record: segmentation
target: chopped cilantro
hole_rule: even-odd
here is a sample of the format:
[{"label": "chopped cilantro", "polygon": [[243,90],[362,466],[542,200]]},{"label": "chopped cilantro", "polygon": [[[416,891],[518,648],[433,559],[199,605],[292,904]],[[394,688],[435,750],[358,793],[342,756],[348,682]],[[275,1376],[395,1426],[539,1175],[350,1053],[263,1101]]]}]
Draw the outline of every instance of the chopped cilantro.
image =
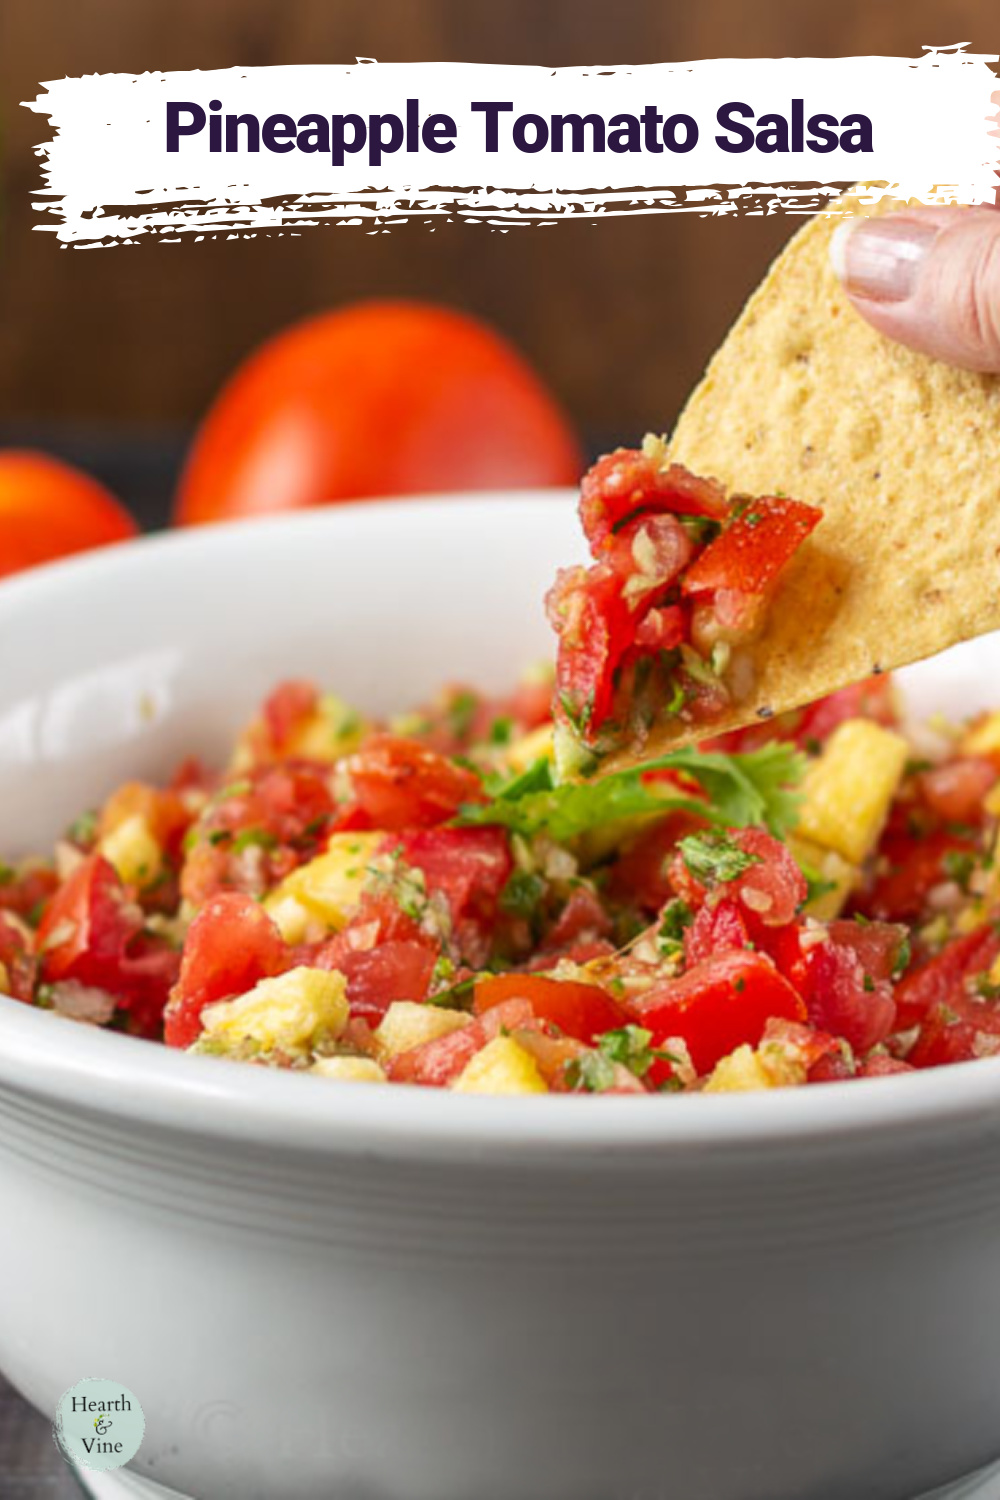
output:
[{"label": "chopped cilantro", "polygon": [[683,949],[683,932],[692,923],[694,914],[686,902],[679,898],[673,898],[662,910],[660,923],[657,933],[657,945],[664,958],[673,959],[681,956]]},{"label": "chopped cilantro", "polygon": [[98,813],[94,810],[88,810],[80,815],[71,823],[66,832],[68,840],[83,846],[92,844],[97,837],[98,825]]},{"label": "chopped cilantro", "polygon": [[243,828],[237,835],[233,844],[233,852],[238,854],[251,847],[259,847],[265,849],[274,849],[278,843],[277,837],[269,830],[258,827]]},{"label": "chopped cilantro", "polygon": [[742,976],[736,980],[734,984],[734,989],[736,993],[741,994],[746,990],[746,979]]},{"label": "chopped cilantro", "polygon": [[677,1060],[672,1054],[650,1047],[651,1031],[629,1024],[622,1028],[610,1031],[601,1036],[595,1048],[571,1060],[566,1066],[564,1076],[571,1090],[600,1093],[614,1087],[616,1065],[624,1066],[638,1078],[644,1077],[657,1059],[663,1059],[675,1064]]},{"label": "chopped cilantro", "polygon": [[974,855],[967,851],[952,850],[945,853],[943,860],[943,868],[949,879],[955,882],[963,892],[968,892],[971,878],[976,866],[976,860]]},{"label": "chopped cilantro", "polygon": [[469,734],[480,701],[477,694],[468,690],[459,690],[449,702],[447,711],[450,728],[455,737],[463,741]]},{"label": "chopped cilantro", "polygon": [[874,980],[870,974],[864,973],[863,988],[866,993],[872,993],[876,990],[876,985]]},{"label": "chopped cilantro", "polygon": [[230,830],[224,828],[211,830],[207,835],[209,843],[213,846],[217,846],[232,839],[232,834]]},{"label": "chopped cilantro", "polygon": [[8,884],[14,881],[16,877],[16,870],[12,867],[1,861],[0,862],[0,885]]},{"label": "chopped cilantro", "polygon": [[466,1009],[472,998],[475,984],[475,976],[471,975],[428,995],[426,999],[427,1004],[436,1007],[450,1009]]},{"label": "chopped cilantro", "polygon": [[[649,813],[686,809],[718,824],[733,826],[763,825],[780,837],[796,822],[798,803],[794,790],[805,768],[804,758],[786,743],[772,742],[755,751],[730,755],[691,748],[676,750],[652,761],[585,782],[552,783],[550,763],[542,760],[519,777],[498,786],[486,783],[493,800],[485,805],[471,804],[461,809],[457,821],[463,824],[497,824],[528,837],[543,833],[561,843],[601,826]],[[694,782],[704,795],[682,790],[672,783],[646,781],[649,771],[671,770]]]},{"label": "chopped cilantro", "polygon": [[687,836],[679,841],[679,848],[688,871],[698,880],[707,885],[730,882],[738,878],[755,864],[760,862],[759,857],[745,852],[726,834],[712,831]]},{"label": "chopped cilantro", "polygon": [[907,931],[903,936],[896,956],[892,971],[892,979],[897,979],[905,972],[909,965],[912,955],[912,948],[910,936]]},{"label": "chopped cilantro", "polygon": [[513,720],[508,716],[500,716],[494,720],[490,727],[488,738],[491,744],[501,746],[509,744],[512,738],[514,729]]},{"label": "chopped cilantro", "polygon": [[677,678],[673,678],[672,695],[666,706],[666,712],[671,715],[678,715],[683,708],[687,700],[687,694],[682,682]]},{"label": "chopped cilantro", "polygon": [[545,881],[541,876],[522,870],[515,870],[509,878],[500,895],[500,905],[502,910],[511,915],[530,921],[535,914],[546,889]]}]

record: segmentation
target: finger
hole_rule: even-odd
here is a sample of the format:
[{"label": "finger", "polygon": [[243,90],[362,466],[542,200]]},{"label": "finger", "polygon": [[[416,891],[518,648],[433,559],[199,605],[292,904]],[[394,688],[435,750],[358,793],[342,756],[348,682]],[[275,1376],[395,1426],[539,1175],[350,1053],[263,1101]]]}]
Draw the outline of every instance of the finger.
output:
[{"label": "finger", "polygon": [[969,209],[910,209],[879,217],[851,219],[839,226],[831,240],[831,261],[858,311],[882,334],[943,361],[972,370],[1000,372],[1000,211],[985,206]]}]

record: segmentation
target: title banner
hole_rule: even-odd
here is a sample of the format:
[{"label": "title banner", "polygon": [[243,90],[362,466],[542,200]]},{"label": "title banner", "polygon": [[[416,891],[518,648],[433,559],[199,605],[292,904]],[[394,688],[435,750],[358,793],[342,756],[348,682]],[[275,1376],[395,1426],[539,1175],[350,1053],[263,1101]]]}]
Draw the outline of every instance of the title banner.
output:
[{"label": "title banner", "polygon": [[377,231],[409,220],[478,222],[505,229],[584,216],[679,211],[706,213],[813,212],[843,185],[863,180],[901,197],[940,203],[993,201],[998,153],[990,132],[996,58],[955,48],[928,49],[921,58],[723,59],[622,68],[545,68],[429,63],[290,66],[134,75],[96,75],[52,81],[27,107],[49,117],[56,134],[39,148],[46,185],[35,197],[42,228],[79,247],[131,243],[144,238],[293,231],[324,224],[353,224]]}]

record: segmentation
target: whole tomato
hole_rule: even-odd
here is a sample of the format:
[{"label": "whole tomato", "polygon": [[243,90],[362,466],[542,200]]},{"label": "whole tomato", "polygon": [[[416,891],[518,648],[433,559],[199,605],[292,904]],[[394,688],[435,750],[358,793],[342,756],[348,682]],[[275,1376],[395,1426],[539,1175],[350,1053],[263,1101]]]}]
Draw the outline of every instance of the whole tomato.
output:
[{"label": "whole tomato", "polygon": [[135,536],[138,527],[125,509],[95,480],[67,464],[43,454],[28,450],[0,451],[0,577],[49,560]]},{"label": "whole tomato", "polygon": [[432,305],[401,301],[370,301],[308,319],[269,340],[236,371],[209,411],[195,439],[180,486],[175,519],[189,524],[298,508],[338,500],[458,490],[575,484],[582,469],[581,454],[568,420],[523,358],[497,333],[472,317]]}]

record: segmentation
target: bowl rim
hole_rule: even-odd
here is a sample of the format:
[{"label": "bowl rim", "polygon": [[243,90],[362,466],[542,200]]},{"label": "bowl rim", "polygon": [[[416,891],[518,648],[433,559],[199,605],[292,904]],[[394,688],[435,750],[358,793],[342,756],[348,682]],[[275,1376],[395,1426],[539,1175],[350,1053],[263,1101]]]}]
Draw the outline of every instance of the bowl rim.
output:
[{"label": "bowl rim", "polygon": [[[515,1098],[477,1097],[404,1085],[369,1087],[187,1055],[161,1045],[71,1022],[0,995],[0,1090],[66,1109],[156,1128],[169,1134],[286,1147],[310,1153],[529,1163],[543,1150],[568,1160],[696,1150],[753,1151],[763,1145],[796,1149],[946,1125],[995,1128],[1000,1121],[1000,1057],[899,1076],[730,1095],[601,1098],[556,1095]],[[498,501],[527,508],[575,497],[575,489],[552,488],[366,499],[277,516],[257,517],[146,535],[46,564],[0,581],[0,615],[74,583],[100,588],[110,574],[163,557],[242,546],[267,547],[274,536],[298,532],[305,547],[313,534],[365,513],[376,519],[382,506],[405,500],[407,521],[416,524],[449,508],[492,508]]]},{"label": "bowl rim", "polygon": [[168,1135],[289,1148],[310,1154],[528,1163],[540,1153],[571,1159],[716,1151],[745,1155],[765,1146],[802,1150],[912,1133],[921,1127],[996,1128],[1000,1123],[1000,1058],[987,1058],[913,1074],[736,1094],[593,1097],[558,1094],[500,1098],[396,1084],[369,1086],[178,1052],[160,1044],[80,1024],[0,995],[0,1090],[69,1111],[153,1128]]}]

